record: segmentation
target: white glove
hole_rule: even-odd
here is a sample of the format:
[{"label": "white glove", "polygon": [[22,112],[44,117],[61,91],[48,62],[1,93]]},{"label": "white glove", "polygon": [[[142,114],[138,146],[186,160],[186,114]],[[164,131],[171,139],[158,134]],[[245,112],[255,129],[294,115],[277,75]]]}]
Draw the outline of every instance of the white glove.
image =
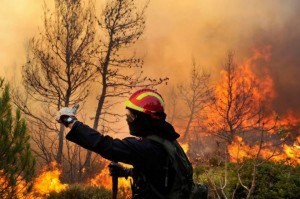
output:
[{"label": "white glove", "polygon": [[60,123],[61,123],[67,127],[68,127],[68,125],[72,123],[76,120],[78,119],[75,116],[76,113],[79,107],[79,105],[77,105],[72,108],[64,107],[60,109],[56,116],[56,120]]}]

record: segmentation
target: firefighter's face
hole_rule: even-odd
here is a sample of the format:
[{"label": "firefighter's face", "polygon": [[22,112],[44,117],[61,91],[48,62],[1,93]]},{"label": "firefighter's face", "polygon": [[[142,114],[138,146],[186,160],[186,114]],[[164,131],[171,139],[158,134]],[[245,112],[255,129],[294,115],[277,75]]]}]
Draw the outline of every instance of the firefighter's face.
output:
[{"label": "firefighter's face", "polygon": [[126,119],[128,123],[131,123],[135,121],[137,117],[133,112],[128,109],[126,109],[127,113],[126,114]]},{"label": "firefighter's face", "polygon": [[130,134],[135,136],[142,137],[144,132],[144,129],[148,126],[144,124],[146,123],[145,122],[139,113],[129,109],[127,109],[126,120],[128,124],[130,132]]}]

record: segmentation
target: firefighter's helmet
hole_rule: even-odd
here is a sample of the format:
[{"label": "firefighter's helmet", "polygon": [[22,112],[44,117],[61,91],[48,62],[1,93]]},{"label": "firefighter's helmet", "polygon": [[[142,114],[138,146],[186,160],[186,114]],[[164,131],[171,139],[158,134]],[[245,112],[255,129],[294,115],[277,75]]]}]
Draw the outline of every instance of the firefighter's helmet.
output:
[{"label": "firefighter's helmet", "polygon": [[150,89],[142,89],[133,93],[127,101],[125,102],[126,108],[132,109],[147,114],[151,115],[154,118],[156,118],[155,114],[164,113],[164,101],[162,97],[157,91]]}]

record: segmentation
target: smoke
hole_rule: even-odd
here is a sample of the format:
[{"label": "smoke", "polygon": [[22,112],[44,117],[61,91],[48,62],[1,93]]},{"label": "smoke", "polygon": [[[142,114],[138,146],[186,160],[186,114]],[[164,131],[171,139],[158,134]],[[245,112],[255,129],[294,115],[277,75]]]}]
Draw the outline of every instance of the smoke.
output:
[{"label": "smoke", "polygon": [[259,39],[258,44],[269,43],[272,47],[271,51],[272,57],[270,67],[277,95],[277,97],[274,102],[274,106],[277,111],[282,114],[288,111],[292,111],[295,113],[300,114],[300,108],[299,104],[300,96],[300,89],[298,80],[300,76],[300,32],[300,23],[299,19],[300,15],[297,11],[300,7],[300,2],[295,2],[293,10],[295,12],[291,12],[287,19],[286,19],[288,23],[282,24],[280,28],[267,31],[257,32],[257,34]]},{"label": "smoke", "polygon": [[[172,1],[168,0],[163,3],[156,1],[151,1],[148,13],[148,24],[142,48],[147,49],[146,66],[148,73],[159,74],[167,74],[170,78],[170,84],[176,84],[179,82],[186,82],[189,77],[190,70],[192,66],[192,56],[196,59],[197,63],[211,72],[214,78],[218,77],[219,72],[228,50],[234,51],[238,62],[241,62],[252,55],[253,51],[252,49],[270,46],[271,59],[267,69],[269,71],[274,82],[276,98],[274,100],[273,107],[278,113],[283,114],[290,110],[300,114],[300,107],[298,106],[300,99],[300,88],[297,80],[300,75],[300,55],[299,51],[300,47],[300,25],[299,16],[300,2],[298,1],[262,1],[220,1],[216,0],[196,1]],[[265,68],[259,67],[254,69],[260,75],[264,74]],[[163,91],[168,90],[168,88],[164,88]]]},{"label": "smoke", "polygon": [[[300,2],[296,0],[285,1],[277,0],[246,0],[242,1],[238,0],[225,1],[217,0],[191,0],[187,1],[173,0],[151,0],[147,10],[147,23],[145,33],[135,50],[145,58],[144,73],[155,77],[168,76],[170,80],[169,84],[174,85],[178,83],[187,81],[192,65],[192,57],[194,57],[197,63],[212,73],[213,77],[217,78],[222,64],[229,49],[235,51],[237,60],[241,61],[247,57],[251,56],[253,47],[271,46],[271,60],[269,68],[275,84],[276,96],[274,107],[279,113],[285,113],[288,109],[300,113],[298,103],[300,99],[300,88],[297,81],[300,74],[300,57],[299,53],[300,41],[300,26],[299,15]],[[0,75],[5,75],[9,79],[13,77],[13,71],[19,73],[22,65],[25,61],[26,53],[25,45],[29,38],[38,34],[38,27],[42,28],[43,2],[38,0],[2,0],[0,10]],[[96,7],[98,14],[102,9],[103,1],[96,1]],[[159,89],[164,93],[169,87],[165,86]]]},{"label": "smoke", "polygon": [[35,0],[2,0],[0,8],[0,75],[11,81],[20,81],[20,77],[21,67],[24,63],[26,58],[26,44],[28,43],[28,39],[32,37],[36,32],[38,28],[38,24],[41,22],[42,10],[42,5],[43,1]]},{"label": "smoke", "polygon": [[300,62],[300,24],[299,20],[300,15],[297,11],[300,7],[300,1],[289,1],[288,4],[280,4],[280,11],[284,14],[277,13],[272,24],[266,28],[261,27],[255,31],[253,45],[258,46],[271,45],[271,59],[269,69],[274,82],[276,97],[273,103],[273,108],[281,115],[285,114],[289,111],[296,113],[299,117],[300,111],[299,103],[300,97],[300,89],[297,80],[300,75],[300,70],[299,66]]}]

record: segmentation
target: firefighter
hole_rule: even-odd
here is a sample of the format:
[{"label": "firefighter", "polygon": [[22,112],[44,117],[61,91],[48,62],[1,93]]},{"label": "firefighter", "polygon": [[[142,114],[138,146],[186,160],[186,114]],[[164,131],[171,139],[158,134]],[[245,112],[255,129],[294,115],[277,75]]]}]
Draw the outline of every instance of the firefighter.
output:
[{"label": "firefighter", "polygon": [[[77,120],[73,113],[73,109],[65,107],[60,110],[57,119],[58,121],[71,129],[66,136],[66,139],[94,152],[111,161],[125,163],[133,166],[133,169],[126,169],[117,163],[111,164],[110,167],[111,175],[116,175],[120,177],[132,176],[133,180],[132,191],[132,198],[136,199],[143,198],[141,199],[170,198],[189,198],[189,193],[193,185],[192,178],[192,167],[182,149],[176,140],[180,136],[175,131],[172,125],[165,121],[166,115],[164,111],[164,101],[161,95],[153,89],[141,89],[132,94],[130,98],[125,103],[127,111],[126,118],[129,127],[130,133],[133,137],[128,137],[124,139],[114,139],[108,135],[104,135]],[[175,152],[169,152],[174,149]]]}]

